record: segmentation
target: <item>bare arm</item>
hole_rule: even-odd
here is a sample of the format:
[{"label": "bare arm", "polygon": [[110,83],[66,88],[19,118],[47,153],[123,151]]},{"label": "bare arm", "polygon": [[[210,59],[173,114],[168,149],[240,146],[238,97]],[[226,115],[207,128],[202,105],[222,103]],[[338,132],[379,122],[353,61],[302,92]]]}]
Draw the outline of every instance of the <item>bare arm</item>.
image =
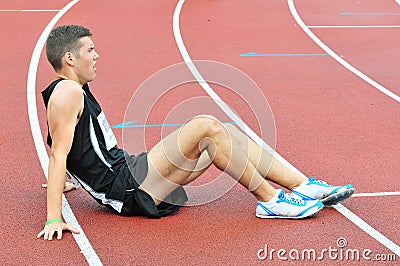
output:
[{"label": "bare arm", "polygon": [[[62,195],[65,184],[66,162],[67,156],[71,148],[73,140],[75,127],[78,120],[83,109],[83,95],[81,87],[75,82],[67,80],[59,83],[55,89],[49,101],[47,114],[49,129],[52,140],[52,144],[49,161],[48,175],[47,202],[47,221],[62,217]],[[51,240],[54,233],[57,232],[58,239],[61,239],[62,230],[70,230],[76,233],[79,232],[70,225],[60,222],[53,222],[45,226],[44,230],[39,233],[38,237],[44,236],[45,239]]]}]

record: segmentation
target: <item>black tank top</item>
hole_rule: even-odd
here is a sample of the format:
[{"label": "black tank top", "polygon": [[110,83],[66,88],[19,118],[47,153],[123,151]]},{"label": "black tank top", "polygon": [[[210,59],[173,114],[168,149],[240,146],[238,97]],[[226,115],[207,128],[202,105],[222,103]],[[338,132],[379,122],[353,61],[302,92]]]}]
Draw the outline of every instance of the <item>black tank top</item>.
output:
[{"label": "black tank top", "polygon": [[[82,114],[75,128],[74,136],[72,146],[67,158],[67,169],[92,196],[101,203],[109,205],[119,212],[121,211],[126,190],[128,186],[128,178],[117,174],[120,167],[126,163],[125,159],[128,154],[123,150],[118,148],[116,144],[116,140],[100,106],[90,91],[87,83],[82,88],[84,91],[84,106]],[[42,93],[43,99],[47,110],[48,102],[53,91],[56,86],[62,79],[58,79],[51,83]],[[51,148],[52,142],[51,137],[48,130],[47,143]]]}]

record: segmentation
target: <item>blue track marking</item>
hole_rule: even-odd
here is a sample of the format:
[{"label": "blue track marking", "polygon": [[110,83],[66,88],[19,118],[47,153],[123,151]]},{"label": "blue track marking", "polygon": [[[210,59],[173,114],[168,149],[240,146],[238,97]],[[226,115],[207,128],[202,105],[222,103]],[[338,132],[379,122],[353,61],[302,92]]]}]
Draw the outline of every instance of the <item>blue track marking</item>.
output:
[{"label": "blue track marking", "polygon": [[[141,128],[160,127],[179,127],[184,125],[185,124],[179,123],[173,123],[155,124],[134,124],[138,121],[129,121],[119,124],[113,125],[112,128]],[[232,121],[233,122],[224,122],[224,124],[236,124],[236,123]]]},{"label": "blue track marking", "polygon": [[295,53],[291,53],[273,54],[266,54],[268,53],[261,54],[254,52],[250,52],[248,53],[240,54],[240,56],[245,57],[297,57],[316,56],[330,56],[327,54],[306,54],[298,53],[300,54]]}]

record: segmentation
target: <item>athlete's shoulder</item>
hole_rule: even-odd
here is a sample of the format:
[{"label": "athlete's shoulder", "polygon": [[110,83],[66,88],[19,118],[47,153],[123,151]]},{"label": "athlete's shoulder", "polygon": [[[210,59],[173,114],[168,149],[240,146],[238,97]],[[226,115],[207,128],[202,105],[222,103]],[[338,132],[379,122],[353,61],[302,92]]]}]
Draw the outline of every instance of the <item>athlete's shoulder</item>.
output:
[{"label": "athlete's shoulder", "polygon": [[78,118],[82,112],[84,104],[84,99],[83,92],[84,92],[80,85],[76,82],[71,80],[61,80],[56,86],[49,100],[48,109],[48,114],[53,113],[51,114],[68,115],[75,115],[75,113]]},{"label": "athlete's shoulder", "polygon": [[69,101],[75,101],[81,99],[83,99],[83,90],[81,86],[76,81],[70,80],[63,80],[58,83],[54,89],[50,101],[54,103],[54,102],[65,103]]},{"label": "athlete's shoulder", "polygon": [[77,82],[73,80],[62,80],[56,85],[55,89],[59,91],[63,91],[65,93],[75,93],[79,92],[80,93],[83,91],[81,85]]}]

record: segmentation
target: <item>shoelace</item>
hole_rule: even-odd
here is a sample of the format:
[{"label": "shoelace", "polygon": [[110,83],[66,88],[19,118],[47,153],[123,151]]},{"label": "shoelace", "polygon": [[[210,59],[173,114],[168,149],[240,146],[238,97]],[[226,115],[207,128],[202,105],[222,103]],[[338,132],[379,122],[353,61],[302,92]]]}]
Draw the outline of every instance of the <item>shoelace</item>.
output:
[{"label": "shoelace", "polygon": [[292,205],[300,206],[304,205],[304,200],[296,197],[292,197],[291,194],[285,194],[283,198],[279,199],[282,201],[284,201]]},{"label": "shoelace", "polygon": [[332,187],[332,186],[328,184],[324,181],[320,180],[316,180],[312,177],[308,180],[312,183],[318,184],[325,187]]}]

